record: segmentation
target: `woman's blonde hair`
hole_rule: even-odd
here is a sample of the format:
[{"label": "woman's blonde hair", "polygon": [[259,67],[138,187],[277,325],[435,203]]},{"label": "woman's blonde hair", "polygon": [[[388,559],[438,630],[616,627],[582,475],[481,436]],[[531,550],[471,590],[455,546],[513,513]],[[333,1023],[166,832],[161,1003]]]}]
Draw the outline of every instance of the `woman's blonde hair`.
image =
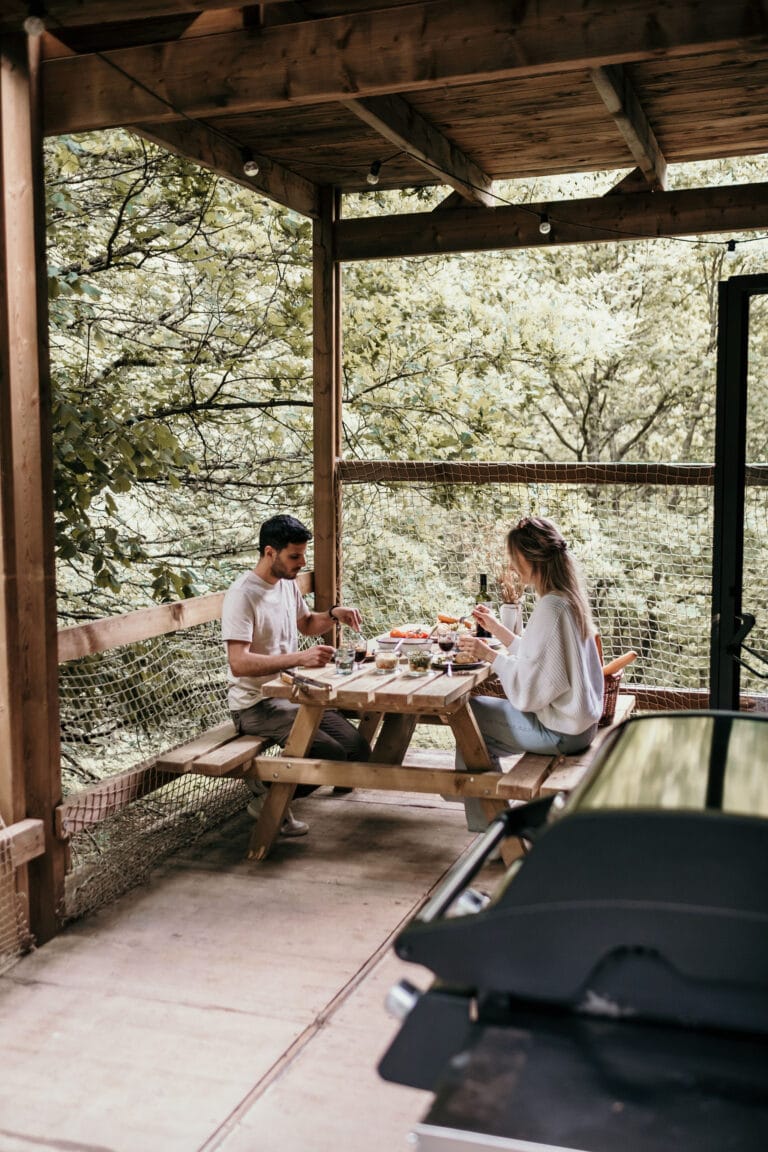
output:
[{"label": "woman's blonde hair", "polygon": [[551,592],[557,592],[564,596],[572,606],[579,628],[584,639],[594,634],[595,628],[579,567],[570,553],[566,542],[559,530],[551,520],[541,517],[524,517],[508,533],[506,543],[513,565],[518,554],[530,565],[537,589],[541,595]]}]

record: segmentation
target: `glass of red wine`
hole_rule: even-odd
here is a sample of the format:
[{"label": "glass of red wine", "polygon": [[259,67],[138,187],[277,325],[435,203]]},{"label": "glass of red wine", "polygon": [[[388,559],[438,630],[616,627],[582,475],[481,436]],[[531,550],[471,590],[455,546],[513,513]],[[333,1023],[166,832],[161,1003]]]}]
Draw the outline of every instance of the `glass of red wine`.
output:
[{"label": "glass of red wine", "polygon": [[443,653],[447,656],[453,652],[456,648],[457,636],[455,632],[447,631],[438,634],[437,638],[438,646]]}]

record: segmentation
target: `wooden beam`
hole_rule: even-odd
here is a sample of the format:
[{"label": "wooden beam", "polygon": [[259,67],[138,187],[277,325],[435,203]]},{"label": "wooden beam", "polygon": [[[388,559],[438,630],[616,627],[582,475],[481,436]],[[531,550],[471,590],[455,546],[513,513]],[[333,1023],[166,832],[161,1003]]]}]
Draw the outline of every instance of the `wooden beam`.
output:
[{"label": "wooden beam", "polygon": [[331,187],[323,187],[320,196],[321,215],[313,224],[313,296],[314,514],[314,543],[315,603],[318,609],[323,610],[337,603],[340,572],[340,488],[336,482],[336,468],[341,442],[341,283],[340,266],[333,258],[333,228],[339,216],[340,197]]},{"label": "wooden beam", "polygon": [[426,0],[422,3],[282,25],[48,61],[44,65],[45,129],[48,135],[176,119],[185,114],[194,118],[350,99],[457,84],[562,72],[766,43],[766,6],[753,0],[707,0],[707,4],[670,4],[660,0],[638,0],[618,6],[606,0],[585,4],[569,0],[540,0],[534,5],[510,5],[507,0],[474,0],[469,11],[465,0]]},{"label": "wooden beam", "polygon": [[39,41],[16,35],[0,40],[0,424],[4,427],[0,441],[0,542],[2,639],[6,645],[0,655],[0,800],[6,824],[29,818],[43,821],[47,852],[30,863],[20,885],[28,889],[28,920],[31,932],[42,943],[58,930],[64,893],[65,851],[53,838],[53,811],[61,796],[56,640],[56,599],[53,542],[53,482],[50,389],[47,332],[47,282],[45,258],[44,184],[39,109]]},{"label": "wooden beam", "polygon": [[42,855],[45,850],[45,838],[43,821],[34,819],[25,819],[14,824],[9,827],[0,827],[0,857],[4,857],[6,851],[10,851],[13,865],[17,868]]},{"label": "wooden beam", "polygon": [[140,125],[135,131],[141,136],[182,157],[209,169],[257,194],[262,194],[290,209],[313,218],[318,216],[318,197],[315,185],[265,156],[257,153],[252,154],[259,166],[258,176],[248,177],[243,173],[243,152],[234,142],[230,142],[199,121],[184,120],[176,123],[151,124]]},{"label": "wooden beam", "polygon": [[[175,631],[196,626],[220,618],[224,591],[135,611],[117,616],[109,617],[62,629],[58,633],[58,663],[63,662],[123,645],[142,641]],[[298,574],[297,583],[302,595],[306,596],[314,592],[314,572],[308,571]]]},{"label": "wooden beam", "polygon": [[[44,8],[49,26],[54,29],[62,27],[83,27],[107,22],[114,23],[131,23],[137,21],[196,14],[202,11],[224,10],[236,7],[234,0],[45,0]],[[4,0],[0,28],[9,33],[20,32],[24,21],[29,13],[29,0]],[[276,4],[281,0],[259,0],[263,4]]]},{"label": "wooden beam", "polygon": [[[239,144],[200,121],[186,119],[174,123],[144,124],[133,128],[137,134],[163,148],[212,171],[252,191],[263,194],[286,207],[313,218],[318,214],[316,186],[267,157],[254,152],[253,157],[259,165],[259,173],[254,177],[246,176],[243,170],[243,152]],[[64,45],[54,41],[58,48],[58,57],[70,58],[76,54]]]},{"label": "wooden beam", "polygon": [[667,165],[654,133],[631,83],[623,67],[615,65],[598,67],[590,70],[592,80],[600,96],[625,140],[636,163],[652,188],[662,191],[666,186]]},{"label": "wooden beam", "polygon": [[[340,261],[392,258],[468,251],[503,250],[569,244],[600,243],[690,235],[737,232],[768,228],[768,183],[645,193],[489,209],[470,208],[441,213],[425,213],[340,221],[335,227],[336,255]],[[542,237],[537,227],[545,211],[552,225],[550,234]]]},{"label": "wooden beam", "polygon": [[472,161],[450,140],[400,96],[394,95],[343,101],[344,106],[375,130],[385,139],[425,165],[431,175],[454,188],[464,201],[477,202],[492,208],[497,201],[489,193],[492,187],[492,179]]}]

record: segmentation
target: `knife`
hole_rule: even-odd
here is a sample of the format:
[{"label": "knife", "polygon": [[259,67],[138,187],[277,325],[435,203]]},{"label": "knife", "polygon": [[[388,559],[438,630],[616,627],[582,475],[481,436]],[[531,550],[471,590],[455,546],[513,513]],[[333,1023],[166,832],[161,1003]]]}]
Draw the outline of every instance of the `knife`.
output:
[{"label": "knife", "polygon": [[290,681],[300,686],[306,686],[316,688],[321,688],[330,691],[331,685],[325,682],[319,681],[307,676],[298,674],[290,670],[286,670],[282,675],[290,678]]}]

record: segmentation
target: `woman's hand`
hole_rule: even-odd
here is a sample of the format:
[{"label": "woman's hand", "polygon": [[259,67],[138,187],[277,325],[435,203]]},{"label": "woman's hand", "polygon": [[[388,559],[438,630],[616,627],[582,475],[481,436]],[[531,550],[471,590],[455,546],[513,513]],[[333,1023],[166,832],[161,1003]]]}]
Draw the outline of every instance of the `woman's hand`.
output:
[{"label": "woman's hand", "polygon": [[496,653],[483,639],[470,634],[458,636],[458,647],[459,651],[464,652],[471,656],[472,660],[484,660],[492,662],[496,657]]},{"label": "woman's hand", "polygon": [[311,668],[318,668],[326,666],[334,657],[335,651],[333,646],[321,644],[317,644],[299,652],[296,663],[304,667]]},{"label": "woman's hand", "polygon": [[514,635],[512,631],[505,627],[486,605],[478,605],[472,610],[472,615],[478,625],[500,640],[502,644],[506,647],[511,643]]}]

